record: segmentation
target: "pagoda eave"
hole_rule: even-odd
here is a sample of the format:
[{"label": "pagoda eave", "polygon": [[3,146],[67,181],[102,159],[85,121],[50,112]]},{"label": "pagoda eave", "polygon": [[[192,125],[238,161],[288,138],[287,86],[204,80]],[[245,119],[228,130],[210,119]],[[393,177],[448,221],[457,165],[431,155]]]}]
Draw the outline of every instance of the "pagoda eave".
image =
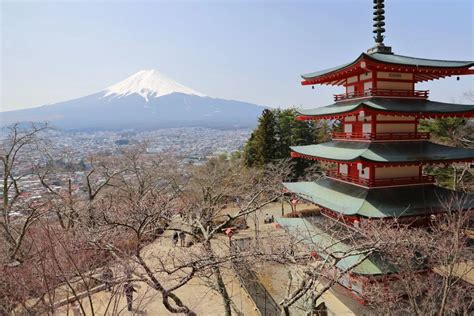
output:
[{"label": "pagoda eave", "polygon": [[429,142],[425,141],[409,142],[372,142],[334,141],[318,144],[302,146],[291,146],[291,156],[294,158],[303,158],[313,160],[317,160],[340,163],[355,163],[360,162],[366,165],[378,166],[409,165],[438,164],[448,164],[454,162],[474,162],[474,149],[452,147]]},{"label": "pagoda eave", "polygon": [[365,116],[383,114],[381,115],[402,116],[413,116],[418,119],[457,117],[471,118],[474,117],[474,105],[466,104],[454,104],[424,100],[415,100],[369,97],[361,100],[348,100],[317,108],[305,110],[298,110],[297,120],[303,120],[343,119],[348,116],[358,115],[362,110]]},{"label": "pagoda eave", "polygon": [[337,218],[343,216],[352,222],[363,219],[387,219],[411,217],[411,218],[422,217],[443,213],[446,209],[444,203],[452,199],[459,199],[466,202],[462,208],[466,210],[474,207],[474,195],[461,193],[432,185],[368,189],[341,182],[328,178],[324,178],[313,182],[299,182],[283,184],[288,190],[304,200],[317,205],[325,210],[333,212],[332,216]]},{"label": "pagoda eave", "polygon": [[338,159],[334,159],[302,154],[294,151],[289,154],[293,158],[300,158],[309,160],[318,161],[329,163],[363,163],[367,166],[382,167],[412,166],[429,165],[442,165],[454,163],[469,163],[474,162],[474,158],[457,159],[435,160],[428,160],[404,161],[396,161],[384,162],[374,161],[362,158],[353,159],[347,160]]},{"label": "pagoda eave", "polygon": [[474,65],[473,61],[456,61],[434,60],[424,59],[398,55],[380,54],[381,53],[370,54],[362,53],[357,59],[350,63],[344,65],[313,73],[302,75],[303,80],[301,82],[302,85],[314,85],[318,84],[335,85],[344,85],[346,81],[347,77],[358,75],[371,71],[384,71],[404,73],[414,73],[414,82],[421,82],[439,79],[450,76],[457,76],[474,74],[474,70],[469,68]]},{"label": "pagoda eave", "polygon": [[[468,118],[474,118],[474,112],[464,113],[426,113],[416,114],[409,112],[395,112],[389,111],[380,110],[376,111],[372,111],[372,114],[387,114],[395,116],[414,116],[419,119],[445,118],[453,117]],[[298,115],[295,120],[302,121],[308,121],[331,120],[339,120],[345,117],[355,115],[359,113],[361,109],[358,109],[343,113],[339,113],[336,115]]]}]

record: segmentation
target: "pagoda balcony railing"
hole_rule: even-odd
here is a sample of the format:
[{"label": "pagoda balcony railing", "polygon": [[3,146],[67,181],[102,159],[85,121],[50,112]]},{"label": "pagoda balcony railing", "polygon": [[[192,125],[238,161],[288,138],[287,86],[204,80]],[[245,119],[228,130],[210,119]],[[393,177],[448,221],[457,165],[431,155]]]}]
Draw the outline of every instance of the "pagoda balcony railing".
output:
[{"label": "pagoda balcony railing", "polygon": [[333,99],[337,102],[340,101],[344,101],[352,99],[364,98],[373,97],[402,98],[419,99],[427,99],[429,94],[429,90],[410,90],[388,89],[381,89],[371,88],[363,91],[346,93],[340,94],[335,94]]},{"label": "pagoda balcony railing", "polygon": [[336,170],[330,170],[326,172],[326,176],[336,180],[340,180],[357,184],[368,187],[394,186],[400,185],[423,184],[431,184],[435,182],[434,176],[430,175],[426,175],[411,177],[384,178],[380,179],[366,179],[358,177],[342,174]]},{"label": "pagoda balcony railing", "polygon": [[386,133],[363,133],[341,132],[333,132],[332,138],[336,140],[356,140],[379,141],[386,141],[409,140],[430,140],[430,132],[408,132]]}]

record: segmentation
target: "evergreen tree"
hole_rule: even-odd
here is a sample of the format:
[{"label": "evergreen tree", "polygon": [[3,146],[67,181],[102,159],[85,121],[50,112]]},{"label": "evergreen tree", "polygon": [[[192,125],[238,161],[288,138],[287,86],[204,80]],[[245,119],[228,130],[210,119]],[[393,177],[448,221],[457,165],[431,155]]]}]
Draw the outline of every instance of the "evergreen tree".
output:
[{"label": "evergreen tree", "polygon": [[295,115],[294,110],[290,109],[285,110],[277,112],[279,114],[277,118],[278,122],[278,132],[279,136],[278,141],[278,158],[282,159],[290,157],[290,146],[294,145],[293,138],[293,130],[295,122]]},{"label": "evergreen tree", "polygon": [[[452,146],[470,148],[474,148],[474,127],[471,121],[461,118],[439,118],[441,119],[424,120],[420,121],[419,127],[420,131],[430,132],[432,141]],[[447,166],[434,165],[425,167],[425,172],[435,176],[438,185],[453,189],[462,189],[468,191],[472,191],[474,187],[474,175],[469,165],[461,163]]]},{"label": "evergreen tree", "polygon": [[251,138],[247,144],[245,152],[245,160],[248,166],[262,166],[277,158],[276,131],[276,121],[274,113],[271,110],[265,109],[260,117],[258,126],[252,134]]},{"label": "evergreen tree", "polygon": [[434,140],[434,141],[460,147],[473,147],[474,138],[473,140],[474,130],[472,124],[468,124],[469,121],[463,118],[455,118],[444,118],[429,120],[422,120],[420,123],[420,131],[430,132]]},{"label": "evergreen tree", "polygon": [[255,140],[255,132],[252,132],[250,137],[246,144],[245,144],[243,156],[244,158],[244,162],[246,166],[254,166],[256,162],[256,148],[257,146]]}]

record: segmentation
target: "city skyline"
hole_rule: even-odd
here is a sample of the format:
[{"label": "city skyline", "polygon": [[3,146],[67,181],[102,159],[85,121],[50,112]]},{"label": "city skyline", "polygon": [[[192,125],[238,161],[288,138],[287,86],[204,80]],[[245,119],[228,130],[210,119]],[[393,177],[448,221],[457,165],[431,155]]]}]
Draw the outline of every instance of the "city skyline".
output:
[{"label": "city skyline", "polygon": [[[321,106],[331,103],[333,93],[343,92],[340,87],[301,87],[299,74],[335,66],[357,57],[349,53],[355,51],[364,52],[373,45],[371,11],[364,1],[342,1],[337,5],[330,1],[302,2],[158,2],[124,3],[100,2],[64,3],[26,3],[2,2],[1,111],[21,109],[69,100],[98,92],[142,69],[157,69],[182,84],[213,97],[245,101],[272,107],[302,106],[306,108]],[[386,3],[386,44],[393,47],[395,54],[434,58],[473,59],[473,5],[471,1],[399,1]],[[431,88],[433,100],[463,102],[462,95],[474,86],[474,78],[462,77],[459,82],[455,77],[418,85],[419,89]],[[350,31],[341,23],[333,23],[332,17],[349,21]]]}]

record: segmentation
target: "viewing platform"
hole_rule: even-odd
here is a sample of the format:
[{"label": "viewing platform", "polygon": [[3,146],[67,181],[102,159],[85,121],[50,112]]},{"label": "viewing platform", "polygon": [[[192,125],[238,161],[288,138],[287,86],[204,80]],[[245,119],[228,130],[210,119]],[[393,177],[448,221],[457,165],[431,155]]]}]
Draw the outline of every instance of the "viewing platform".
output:
[{"label": "viewing platform", "polygon": [[365,141],[394,141],[417,140],[430,140],[430,132],[410,132],[402,133],[404,132],[390,133],[365,133],[333,132],[332,137],[333,140],[341,140],[348,141],[352,140]]},{"label": "viewing platform", "polygon": [[347,101],[350,100],[367,98],[372,97],[397,98],[408,99],[427,99],[429,94],[429,90],[401,90],[383,89],[379,89],[371,88],[362,91],[339,94],[334,94],[334,100],[337,102]]},{"label": "viewing platform", "polygon": [[417,185],[432,184],[436,182],[434,176],[429,175],[425,175],[413,177],[384,178],[382,179],[365,179],[360,177],[356,177],[339,173],[337,170],[330,170],[326,173],[326,177],[336,180],[357,184],[366,187],[383,187],[398,186]]}]

